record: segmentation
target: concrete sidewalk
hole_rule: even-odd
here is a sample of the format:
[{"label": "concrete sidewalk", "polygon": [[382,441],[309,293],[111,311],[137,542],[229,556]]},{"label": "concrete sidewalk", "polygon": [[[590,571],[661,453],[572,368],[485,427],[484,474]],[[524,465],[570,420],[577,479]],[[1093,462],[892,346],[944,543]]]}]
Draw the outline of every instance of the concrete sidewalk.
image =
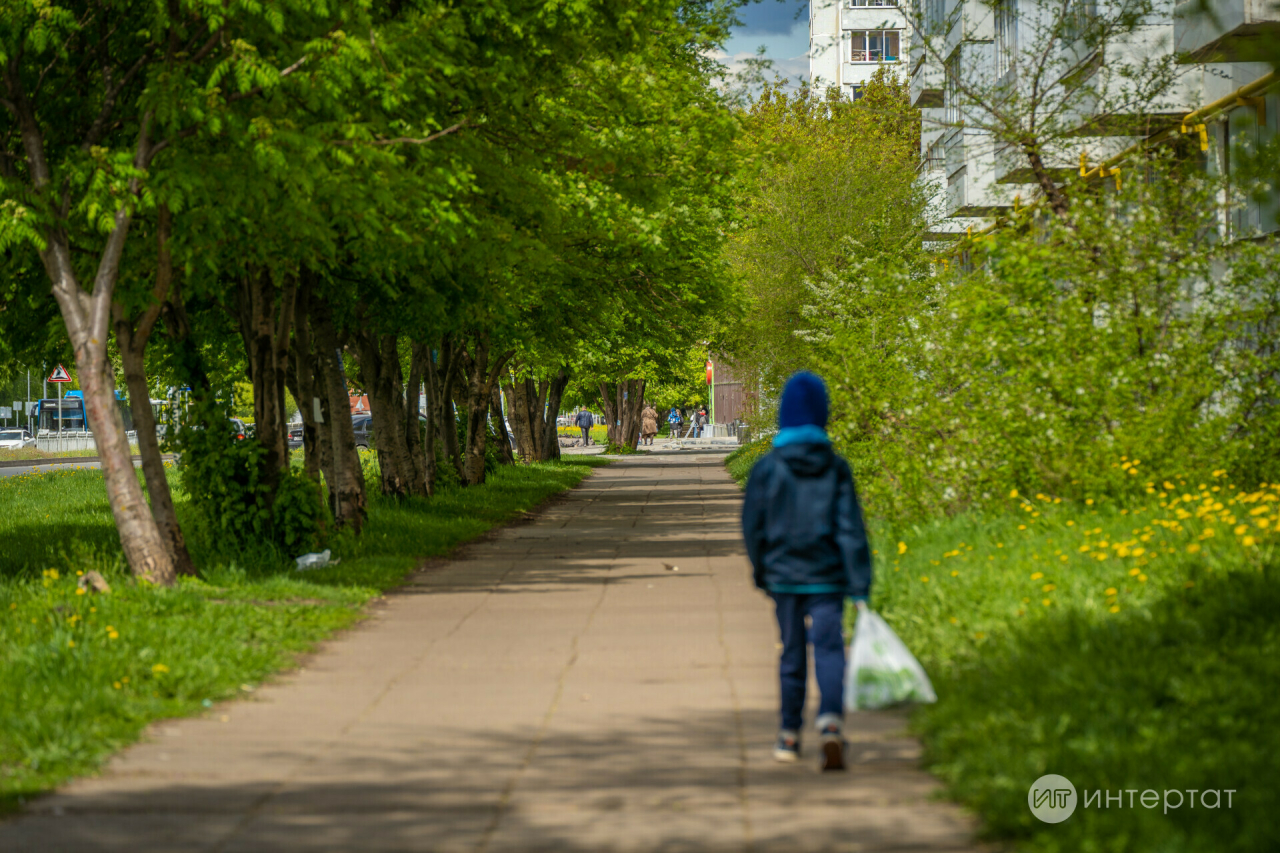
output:
[{"label": "concrete sidewalk", "polygon": [[752,587],[738,532],[739,491],[722,469],[723,456],[682,454],[629,457],[601,470],[531,523],[512,527],[467,549],[462,558],[419,574],[361,625],[325,646],[304,668],[204,717],[155,725],[146,741],[117,756],[100,778],[77,781],[0,828],[0,851],[542,851],[969,851],[972,825],[958,809],[929,799],[937,784],[917,767],[918,747],[895,714],[851,715],[852,771],[819,775],[811,748],[800,765],[777,765],[770,754],[776,727],[776,633],[768,601]]}]

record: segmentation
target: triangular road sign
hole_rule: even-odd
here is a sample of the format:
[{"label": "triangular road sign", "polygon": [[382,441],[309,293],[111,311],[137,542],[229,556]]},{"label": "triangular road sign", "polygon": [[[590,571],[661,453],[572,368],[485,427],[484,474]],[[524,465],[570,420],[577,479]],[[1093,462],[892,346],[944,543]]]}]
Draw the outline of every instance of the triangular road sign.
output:
[{"label": "triangular road sign", "polygon": [[57,383],[70,383],[72,380],[64,366],[63,367],[60,363],[47,381]]}]

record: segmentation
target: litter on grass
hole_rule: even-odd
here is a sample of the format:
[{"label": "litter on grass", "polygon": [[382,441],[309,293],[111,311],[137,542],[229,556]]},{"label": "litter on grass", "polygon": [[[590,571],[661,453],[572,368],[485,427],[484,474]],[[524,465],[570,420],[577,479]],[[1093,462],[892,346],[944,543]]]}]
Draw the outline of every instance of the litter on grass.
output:
[{"label": "litter on grass", "polygon": [[339,560],[330,560],[331,550],[326,548],[323,552],[304,554],[296,559],[297,569],[299,571],[322,568],[326,566],[339,564]]}]

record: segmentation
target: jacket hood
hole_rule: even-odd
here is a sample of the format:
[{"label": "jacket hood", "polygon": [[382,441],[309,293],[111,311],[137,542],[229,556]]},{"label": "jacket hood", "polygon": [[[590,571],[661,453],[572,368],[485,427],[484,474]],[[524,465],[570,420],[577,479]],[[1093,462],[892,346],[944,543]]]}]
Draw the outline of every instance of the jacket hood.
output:
[{"label": "jacket hood", "polygon": [[830,444],[818,443],[799,443],[786,445],[777,448],[773,451],[796,477],[812,477],[821,475],[829,469],[834,462],[835,456]]}]

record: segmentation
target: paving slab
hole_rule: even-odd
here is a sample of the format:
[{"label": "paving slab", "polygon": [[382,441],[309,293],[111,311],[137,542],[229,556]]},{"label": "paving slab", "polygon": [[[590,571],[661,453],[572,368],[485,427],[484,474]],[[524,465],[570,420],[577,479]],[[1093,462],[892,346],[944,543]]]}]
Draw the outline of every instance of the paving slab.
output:
[{"label": "paving slab", "polygon": [[373,610],[369,619],[326,644],[300,668],[202,717],[157,723],[140,743],[116,756],[98,777],[74,781],[0,827],[0,851],[263,851],[432,851],[468,853],[626,851],[785,853],[976,850],[973,819],[936,797],[938,782],[919,768],[920,748],[896,713],[850,714],[851,770],[821,775],[810,756],[793,766],[771,760],[777,721],[776,630],[769,601],[754,589],[738,532],[739,491],[724,471],[722,454],[682,451],[629,456],[601,470],[527,523],[501,530],[444,564],[424,570]]}]

